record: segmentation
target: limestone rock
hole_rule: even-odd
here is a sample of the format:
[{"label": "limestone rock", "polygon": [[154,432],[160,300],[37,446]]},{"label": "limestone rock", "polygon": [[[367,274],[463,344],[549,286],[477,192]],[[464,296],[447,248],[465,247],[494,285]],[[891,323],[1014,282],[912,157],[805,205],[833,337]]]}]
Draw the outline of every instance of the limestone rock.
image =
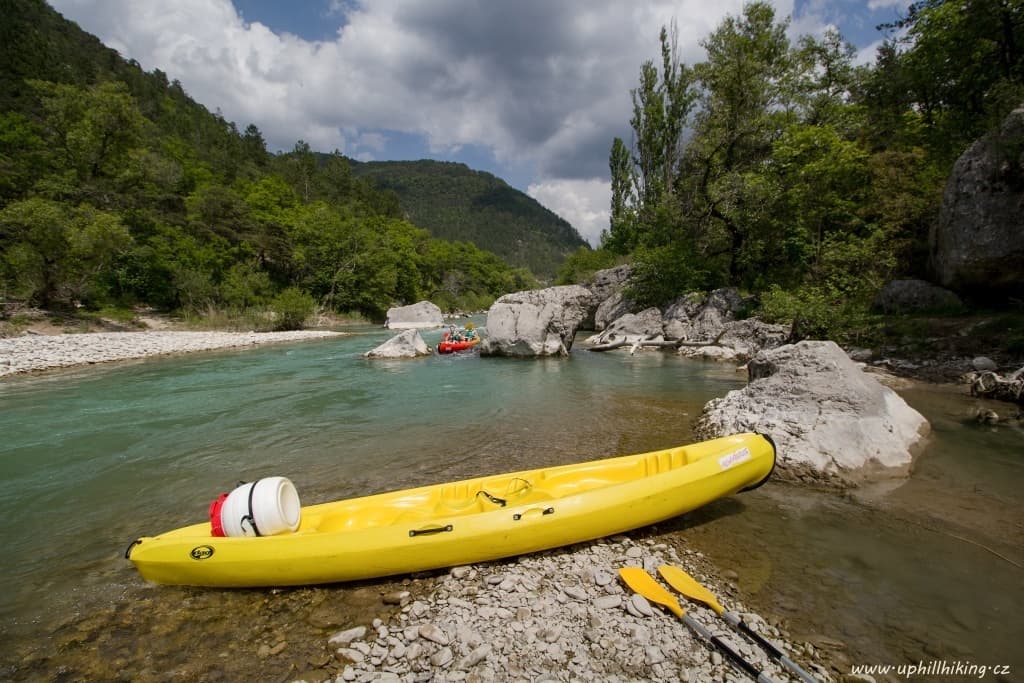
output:
[{"label": "limestone rock", "polygon": [[632,266],[626,264],[603,270],[597,271],[584,286],[591,292],[593,304],[597,307],[588,316],[580,326],[584,329],[592,329],[599,332],[605,329],[608,323],[627,313],[634,312],[634,303],[625,297],[623,290],[628,283],[632,273]]},{"label": "limestone rock", "polygon": [[595,301],[599,302],[605,300],[615,292],[621,292],[628,282],[632,273],[632,265],[625,264],[596,272],[585,285],[592,293]]},{"label": "limestone rock", "polygon": [[697,294],[689,294],[676,301],[665,310],[665,337],[697,341],[712,341],[721,333],[727,323],[736,320],[737,314],[747,306],[747,299],[741,296],[735,288],[724,288],[712,291],[705,300]]},{"label": "limestone rock", "polygon": [[749,385],[707,403],[696,427],[699,437],[710,438],[737,432],[754,431],[766,434],[774,440],[778,454],[777,476],[801,480],[810,474],[816,478],[854,483],[874,476],[905,476],[931,427],[927,421],[892,390],[865,373],[832,341],[803,341],[758,354],[748,365]]},{"label": "limestone rock", "polygon": [[667,307],[664,312],[664,331],[667,338],[688,339],[692,331],[692,320],[700,311],[706,298],[698,293],[689,293],[679,298]]},{"label": "limestone rock", "polygon": [[436,305],[428,301],[422,301],[412,305],[399,307],[392,307],[387,312],[385,327],[391,329],[431,329],[443,326],[442,310]]},{"label": "limestone rock", "polygon": [[963,304],[959,297],[951,291],[919,279],[898,279],[887,283],[874,301],[874,307],[887,313],[938,312],[955,312],[962,308]]},{"label": "limestone rock", "polygon": [[621,291],[616,291],[611,294],[598,305],[593,316],[593,323],[590,325],[584,325],[583,327],[589,327],[599,332],[605,330],[610,323],[621,316],[629,313],[633,310],[634,304],[631,300],[627,299]]},{"label": "limestone rock", "polygon": [[663,323],[661,311],[657,308],[649,308],[635,314],[628,313],[619,317],[609,324],[602,332],[587,339],[587,343],[602,344],[623,340],[629,343],[641,340],[649,340],[662,339]]},{"label": "limestone rock", "polygon": [[374,349],[365,353],[364,356],[370,358],[412,358],[431,354],[431,349],[422,338],[417,329],[407,329]]},{"label": "limestone rock", "polygon": [[752,358],[760,351],[778,348],[787,342],[790,331],[786,326],[768,323],[753,318],[743,320],[726,322],[716,337],[717,342],[714,346],[694,347],[681,347],[679,351],[680,355],[716,360],[744,362]]},{"label": "limestone rock", "polygon": [[502,296],[488,310],[487,325],[488,336],[479,344],[481,356],[510,356],[523,357],[568,355],[576,333],[587,316],[593,301],[591,293],[584,286],[570,285],[514,293]]},{"label": "limestone rock", "polygon": [[1011,112],[997,133],[984,136],[968,148],[957,161],[945,187],[940,214],[930,233],[929,246],[932,267],[941,285],[960,293],[1020,295],[1024,294],[1024,203],[1024,107]]}]

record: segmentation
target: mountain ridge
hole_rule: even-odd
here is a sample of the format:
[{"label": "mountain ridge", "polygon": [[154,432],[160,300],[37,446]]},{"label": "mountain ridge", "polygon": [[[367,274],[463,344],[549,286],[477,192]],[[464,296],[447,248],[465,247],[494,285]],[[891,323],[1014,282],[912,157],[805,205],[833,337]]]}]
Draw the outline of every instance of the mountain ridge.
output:
[{"label": "mountain ridge", "polygon": [[379,191],[394,191],[410,221],[430,232],[433,236],[448,240],[472,242],[478,247],[495,253],[512,265],[528,268],[540,278],[552,279],[565,257],[587,243],[572,225],[525,193],[507,184],[503,179],[488,172],[474,169],[463,163],[425,159],[402,161],[374,161],[364,162],[348,159],[354,176],[371,179]]}]

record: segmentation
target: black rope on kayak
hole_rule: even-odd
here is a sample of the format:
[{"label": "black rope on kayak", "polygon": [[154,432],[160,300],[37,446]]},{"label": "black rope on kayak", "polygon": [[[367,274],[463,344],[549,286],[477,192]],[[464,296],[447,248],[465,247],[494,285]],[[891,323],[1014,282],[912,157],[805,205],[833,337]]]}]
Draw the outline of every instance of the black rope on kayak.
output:
[{"label": "black rope on kayak", "polygon": [[125,559],[130,559],[130,555],[133,548],[137,545],[142,543],[142,539],[133,540],[126,550],[124,555]]},{"label": "black rope on kayak", "polygon": [[255,521],[253,507],[253,495],[256,486],[260,480],[258,479],[253,482],[248,494],[248,515],[243,516],[240,521],[240,525],[248,520],[257,537],[262,536]]},{"label": "black rope on kayak", "polygon": [[507,504],[507,500],[497,497],[483,490],[479,490],[476,495],[478,496],[482,495],[489,500],[489,501],[502,507],[505,507]]}]

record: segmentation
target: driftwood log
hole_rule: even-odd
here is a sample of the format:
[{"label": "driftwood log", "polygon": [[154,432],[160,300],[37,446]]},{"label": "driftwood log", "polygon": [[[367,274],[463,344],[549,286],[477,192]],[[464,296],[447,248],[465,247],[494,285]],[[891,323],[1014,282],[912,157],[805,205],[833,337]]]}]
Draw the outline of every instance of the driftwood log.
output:
[{"label": "driftwood log", "polygon": [[681,339],[675,340],[657,340],[653,339],[636,341],[631,343],[623,339],[616,341],[589,347],[590,351],[600,352],[630,346],[634,351],[641,347],[653,347],[677,349],[683,346],[710,346],[715,344],[715,342],[689,342]]},{"label": "driftwood log", "polygon": [[971,382],[971,395],[998,400],[1018,403],[1022,403],[1024,398],[1024,366],[1016,371],[1005,377],[991,371],[986,371],[975,374]]}]

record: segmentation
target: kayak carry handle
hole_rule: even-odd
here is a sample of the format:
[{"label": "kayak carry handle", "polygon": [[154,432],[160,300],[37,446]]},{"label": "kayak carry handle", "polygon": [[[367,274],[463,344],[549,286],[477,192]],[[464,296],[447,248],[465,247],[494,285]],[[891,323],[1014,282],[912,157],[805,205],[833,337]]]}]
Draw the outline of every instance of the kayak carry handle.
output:
[{"label": "kayak carry handle", "polygon": [[438,533],[449,532],[453,531],[453,525],[450,524],[442,527],[433,527],[422,529],[409,530],[409,536],[412,537],[437,534]]},{"label": "kayak carry handle", "polygon": [[518,521],[522,519],[525,515],[536,514],[539,510],[542,516],[554,514],[555,511],[553,507],[549,507],[542,509],[538,508],[534,508],[526,511],[522,513],[517,513],[513,515],[513,520]]}]

